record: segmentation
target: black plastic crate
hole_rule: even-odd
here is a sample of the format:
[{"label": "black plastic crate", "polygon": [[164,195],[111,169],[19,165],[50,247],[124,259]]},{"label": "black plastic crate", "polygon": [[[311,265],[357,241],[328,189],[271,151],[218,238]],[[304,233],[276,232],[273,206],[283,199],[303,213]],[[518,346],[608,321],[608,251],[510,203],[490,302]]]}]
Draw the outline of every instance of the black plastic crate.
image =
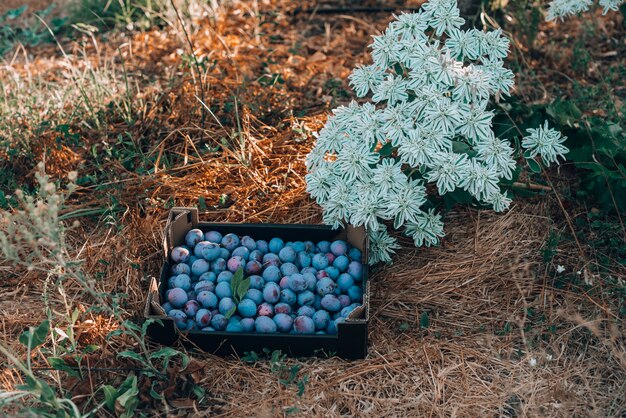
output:
[{"label": "black plastic crate", "polygon": [[367,260],[368,250],[367,234],[364,228],[351,228],[334,230],[325,225],[213,223],[199,222],[197,208],[172,208],[165,228],[164,251],[165,261],[161,272],[160,279],[152,278],[145,308],[145,318],[159,318],[163,324],[153,323],[149,325],[147,333],[150,338],[162,344],[171,345],[180,339],[187,346],[196,346],[205,351],[219,355],[242,354],[249,351],[261,352],[265,348],[272,350],[279,350],[293,356],[320,356],[335,355],[347,359],[363,359],[367,354],[368,323],[369,315],[369,270],[367,264],[363,264],[363,305],[353,311],[346,321],[338,324],[338,333],[334,335],[306,335],[284,334],[234,333],[219,331],[210,332],[177,330],[172,319],[166,316],[160,305],[166,291],[170,268],[169,253],[171,249],[184,243],[185,234],[192,228],[198,228],[205,232],[215,230],[223,234],[234,233],[240,236],[248,235],[256,240],[260,239],[269,240],[273,237],[279,237],[286,241],[309,241],[318,242],[324,240],[332,241],[338,239],[343,239],[362,251],[363,260]]}]

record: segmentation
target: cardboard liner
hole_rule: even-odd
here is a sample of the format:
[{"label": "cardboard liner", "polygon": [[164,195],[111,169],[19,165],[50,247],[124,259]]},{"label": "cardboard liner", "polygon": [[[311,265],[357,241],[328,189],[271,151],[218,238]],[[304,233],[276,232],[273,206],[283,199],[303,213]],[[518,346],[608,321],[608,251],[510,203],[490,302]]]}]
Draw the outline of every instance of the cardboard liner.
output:
[{"label": "cardboard liner", "polygon": [[364,358],[367,354],[370,289],[368,279],[369,269],[367,264],[363,264],[363,304],[352,312],[345,322],[338,324],[338,333],[334,335],[316,335],[239,333],[188,331],[181,332],[175,327],[172,319],[167,317],[161,305],[167,286],[170,265],[168,261],[171,249],[183,243],[186,233],[193,228],[199,228],[205,231],[216,230],[224,234],[231,232],[241,236],[249,235],[255,239],[269,239],[275,236],[282,237],[285,241],[306,240],[316,241],[343,239],[362,251],[364,261],[368,259],[369,245],[367,234],[364,228],[355,228],[350,226],[342,230],[334,230],[324,225],[206,223],[199,222],[197,209],[177,207],[171,210],[164,230],[164,265],[159,279],[151,277],[144,312],[146,318],[159,319],[163,325],[154,322],[148,326],[148,336],[156,341],[167,345],[172,344],[182,337],[183,344],[201,349],[219,355],[237,354],[241,355],[247,351],[261,351],[264,347],[272,350],[279,349],[288,354],[296,356],[335,355],[348,359]]}]

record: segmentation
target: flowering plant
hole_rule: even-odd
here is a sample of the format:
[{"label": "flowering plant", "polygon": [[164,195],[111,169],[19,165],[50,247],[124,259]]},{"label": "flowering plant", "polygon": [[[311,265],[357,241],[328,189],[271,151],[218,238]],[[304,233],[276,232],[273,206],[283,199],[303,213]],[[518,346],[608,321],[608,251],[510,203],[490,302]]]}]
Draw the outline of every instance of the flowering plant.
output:
[{"label": "flowering plant", "polygon": [[[593,0],[554,0],[550,2],[547,17],[547,21],[555,20],[561,18],[561,19],[569,15],[575,15],[588,10],[594,2]],[[603,15],[610,11],[617,11],[624,0],[599,0],[599,4],[603,9]]]},{"label": "flowering plant", "polygon": [[[393,226],[413,238],[416,246],[435,246],[444,235],[441,217],[428,199],[428,193],[443,195],[459,189],[468,192],[477,201],[498,211],[506,211],[511,201],[499,187],[501,179],[511,179],[516,166],[513,147],[510,142],[496,137],[492,129],[493,112],[488,109],[490,98],[509,94],[514,85],[514,74],[502,64],[508,53],[509,41],[500,31],[460,30],[463,23],[455,0],[432,0],[423,5],[419,12],[400,15],[371,43],[373,64],[356,67],[349,78],[356,95],[361,98],[371,94],[371,101],[360,104],[355,101],[335,109],[317,136],[316,146],[307,157],[307,190],[322,207],[324,222],[337,228],[344,223],[367,227],[371,240],[370,263],[389,262],[398,245],[381,220],[393,220]],[[532,169],[541,168],[535,159],[538,155],[547,165],[569,151],[561,144],[566,138],[546,125],[530,131],[521,144],[527,150],[524,154]]]}]

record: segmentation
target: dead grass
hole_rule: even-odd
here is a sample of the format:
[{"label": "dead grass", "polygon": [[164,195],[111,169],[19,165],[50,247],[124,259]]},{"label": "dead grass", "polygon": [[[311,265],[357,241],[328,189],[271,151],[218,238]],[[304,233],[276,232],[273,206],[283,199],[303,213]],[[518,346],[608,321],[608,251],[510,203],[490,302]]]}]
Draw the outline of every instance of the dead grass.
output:
[{"label": "dead grass", "polygon": [[[68,237],[69,245],[97,292],[126,294],[119,307],[130,317],[140,318],[149,277],[159,270],[166,204],[197,205],[200,195],[208,207],[202,219],[216,221],[320,223],[320,209],[306,196],[304,157],[312,146],[310,132],[320,128],[328,109],[346,100],[341,82],[356,63],[363,62],[372,27],[384,28],[388,14],[347,16],[287,15],[295,6],[288,2],[237,2],[220,8],[217,15],[198,22],[192,37],[196,54],[203,59],[201,75],[183,61],[188,51],[179,27],[132,34],[109,33],[107,42],[86,38],[64,45],[70,60],[51,45],[34,51],[47,57],[33,60],[20,53],[0,71],[1,82],[14,93],[2,117],[8,120],[11,107],[27,95],[34,99],[42,85],[34,83],[26,91],[11,87],[16,74],[46,82],[45,98],[57,89],[75,91],[85,70],[106,71],[108,78],[94,79],[91,103],[101,127],[82,114],[72,115],[76,101],[33,101],[34,114],[56,123],[67,122],[83,143],[79,146],[45,147],[28,122],[14,128],[34,145],[34,157],[19,160],[20,179],[28,184],[34,162],[42,157],[59,177],[70,168],[101,180],[78,189],[66,213],[79,209],[111,209],[107,218],[84,217]],[[266,361],[252,365],[195,352],[187,370],[172,369],[166,404],[154,403],[146,394],[150,382],[142,378],[145,412],[152,416],[434,416],[511,416],[618,417],[625,412],[626,352],[619,296],[602,275],[588,289],[573,284],[577,272],[587,267],[573,244],[561,243],[553,263],[545,263],[540,252],[551,229],[564,230],[563,215],[551,196],[518,205],[504,215],[468,210],[451,211],[446,220],[448,236],[439,248],[416,249],[406,242],[391,266],[378,267],[373,273],[369,357],[362,361],[348,362],[337,359],[288,359],[287,365],[301,365],[299,376],[309,376],[303,396],[297,398],[295,386],[282,386]],[[122,339],[104,340],[107,333],[118,325],[107,318],[86,312],[76,328],[82,345],[97,343],[102,349],[89,357],[88,382],[60,376],[61,385],[80,405],[93,405],[93,387],[123,382],[129,371],[103,371],[98,368],[137,366],[114,357],[130,343]],[[44,276],[0,265],[0,339],[19,351],[16,336],[27,326],[41,322]],[[120,156],[96,161],[93,155],[122,147],[115,142],[119,135],[132,137],[131,165],[125,166]],[[85,312],[94,304],[78,284],[65,283],[69,303]],[[0,374],[0,389],[9,390],[22,382],[18,371],[6,367]],[[206,399],[199,405],[188,395],[192,381],[206,389]],[[49,291],[50,303],[63,318],[62,296]],[[568,285],[558,286],[555,264],[565,265]],[[206,112],[199,103],[198,79],[205,81]],[[624,281],[626,272],[616,264],[610,275]],[[42,137],[55,142],[53,132],[44,130]],[[46,366],[43,356],[34,356],[38,366]],[[226,195],[227,206],[218,203]]]}]

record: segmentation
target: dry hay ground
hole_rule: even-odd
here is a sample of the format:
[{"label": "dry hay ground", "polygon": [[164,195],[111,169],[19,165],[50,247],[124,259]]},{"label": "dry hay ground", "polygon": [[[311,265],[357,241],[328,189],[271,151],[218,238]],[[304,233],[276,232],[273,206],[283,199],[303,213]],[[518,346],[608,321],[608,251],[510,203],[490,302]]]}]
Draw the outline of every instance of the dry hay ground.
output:
[{"label": "dry hay ground", "polygon": [[[441,247],[415,250],[407,240],[391,266],[376,268],[373,276],[369,358],[351,363],[337,359],[285,359],[286,366],[299,365],[298,379],[308,378],[301,398],[294,384],[284,386],[266,360],[253,365],[194,352],[187,370],[170,369],[170,384],[164,389],[168,402],[153,402],[146,394],[151,382],[140,378],[145,411],[152,415],[272,416],[287,414],[298,416],[620,416],[625,410],[626,357],[619,297],[608,280],[623,280],[625,272],[617,266],[597,278],[588,273],[593,252],[568,241],[560,244],[553,262],[546,262],[541,255],[551,232],[569,233],[559,202],[551,194],[516,206],[503,216],[461,208],[447,214],[447,237]],[[149,276],[159,269],[165,202],[196,206],[200,195],[210,207],[226,193],[231,206],[205,212],[203,220],[319,223],[321,213],[304,192],[304,157],[312,145],[310,132],[321,127],[328,109],[345,100],[343,80],[354,65],[364,61],[369,32],[385,26],[388,15],[301,16],[294,19],[283,13],[295,7],[288,2],[235,3],[198,22],[191,33],[197,55],[204,58],[205,100],[217,117],[205,114],[204,124],[196,96],[200,95],[194,72],[184,64],[185,39],[180,30],[167,28],[132,34],[111,34],[99,44],[88,38],[63,45],[70,59],[63,58],[53,45],[40,47],[35,55],[16,56],[0,75],[35,80],[70,89],[88,69],[106,67],[105,78],[109,103],[132,103],[133,125],[106,106],[104,124],[95,128],[90,118],[69,123],[85,144],[54,147],[55,133],[37,130],[21,119],[18,133],[40,139],[33,146],[34,160],[45,159],[47,170],[60,177],[73,168],[81,175],[111,173],[109,186],[88,185],[77,190],[65,212],[107,206],[114,195],[118,208],[109,219],[81,218],[81,224],[67,235],[73,256],[86,261],[83,268],[94,289],[107,293],[126,293],[121,309],[139,320]],[[92,395],[101,383],[119,385],[130,371],[102,371],[97,368],[138,366],[115,358],[117,352],[129,348],[129,340],[103,338],[118,325],[101,316],[85,312],[75,329],[81,344],[97,343],[102,349],[87,357],[90,369],[85,382],[59,374],[61,385],[79,405],[95,404]],[[19,352],[16,335],[43,318],[42,295],[46,281],[40,274],[0,266],[2,296],[0,303],[2,341]],[[143,155],[151,157],[152,171],[144,174],[112,157],[96,165],[89,152],[104,153],[109,143],[128,132]],[[46,295],[58,318],[63,318],[65,302],[86,311],[94,303],[76,283],[66,283],[64,296],[49,290]],[[23,381],[16,369],[6,367],[0,374],[0,388],[8,390]],[[25,158],[13,167],[27,182],[32,180],[32,167]],[[192,381],[206,389],[206,398],[199,404],[189,395]],[[113,69],[123,63],[134,90],[130,93]],[[58,108],[36,108],[52,118],[81,101],[77,99]],[[590,285],[574,285],[578,270]],[[35,354],[35,365],[46,366],[43,356]],[[209,152],[198,152],[198,148],[223,144]],[[557,263],[567,268],[560,276],[554,271]],[[568,207],[574,217],[586,211]]]}]

